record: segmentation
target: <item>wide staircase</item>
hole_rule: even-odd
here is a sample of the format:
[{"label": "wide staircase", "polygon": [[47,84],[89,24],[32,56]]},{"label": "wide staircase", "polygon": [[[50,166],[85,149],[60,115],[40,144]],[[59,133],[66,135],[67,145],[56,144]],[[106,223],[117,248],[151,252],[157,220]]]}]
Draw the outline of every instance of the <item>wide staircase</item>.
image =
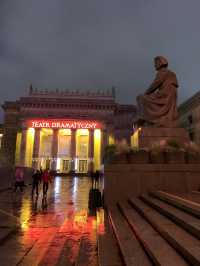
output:
[{"label": "wide staircase", "polygon": [[171,266],[188,265],[200,265],[200,192],[195,191],[188,194],[174,194],[161,191],[156,191],[141,196],[127,199],[127,201],[119,202],[114,206],[110,206],[105,213],[105,234],[100,236],[98,245],[99,265],[104,266],[116,266],[125,265],[129,266],[134,265],[138,266],[155,265],[167,265]]}]

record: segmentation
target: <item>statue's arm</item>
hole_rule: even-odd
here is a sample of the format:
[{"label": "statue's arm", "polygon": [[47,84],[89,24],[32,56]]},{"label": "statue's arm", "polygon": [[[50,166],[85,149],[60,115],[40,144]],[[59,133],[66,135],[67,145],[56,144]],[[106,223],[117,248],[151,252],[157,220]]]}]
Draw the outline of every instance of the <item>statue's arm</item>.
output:
[{"label": "statue's arm", "polygon": [[146,90],[145,94],[150,94],[152,93],[161,86],[163,82],[165,77],[165,73],[164,73],[160,71],[161,72],[158,72],[154,80],[147,90]]}]

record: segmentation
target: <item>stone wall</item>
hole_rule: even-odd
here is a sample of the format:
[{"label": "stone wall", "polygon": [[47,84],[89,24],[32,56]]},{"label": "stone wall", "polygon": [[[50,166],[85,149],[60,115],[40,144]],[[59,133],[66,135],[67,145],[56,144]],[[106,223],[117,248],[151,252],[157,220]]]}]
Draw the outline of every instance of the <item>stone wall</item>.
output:
[{"label": "stone wall", "polygon": [[194,190],[200,189],[200,164],[130,164],[126,163],[122,164],[117,164],[110,164],[105,167],[105,185],[104,190],[105,204],[109,205],[120,200],[126,199],[129,197],[137,196],[143,193],[154,190],[164,190],[170,192],[188,192]]}]

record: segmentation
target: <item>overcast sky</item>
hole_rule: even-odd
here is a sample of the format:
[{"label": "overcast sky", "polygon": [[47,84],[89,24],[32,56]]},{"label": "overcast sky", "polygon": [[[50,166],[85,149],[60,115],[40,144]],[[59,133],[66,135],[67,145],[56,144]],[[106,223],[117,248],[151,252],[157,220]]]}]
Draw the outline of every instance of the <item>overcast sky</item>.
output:
[{"label": "overcast sky", "polygon": [[153,65],[153,58],[157,55],[163,55],[168,58],[170,69],[176,72],[180,84],[179,93],[179,103],[191,96],[200,89],[200,0],[87,0],[0,0],[0,98],[2,103],[6,100],[14,100],[26,94],[30,83],[35,87],[43,89],[48,88],[53,89],[57,88],[80,89],[106,89],[117,86],[117,100],[122,103],[135,103],[135,97],[146,89],[154,77],[155,73]]}]

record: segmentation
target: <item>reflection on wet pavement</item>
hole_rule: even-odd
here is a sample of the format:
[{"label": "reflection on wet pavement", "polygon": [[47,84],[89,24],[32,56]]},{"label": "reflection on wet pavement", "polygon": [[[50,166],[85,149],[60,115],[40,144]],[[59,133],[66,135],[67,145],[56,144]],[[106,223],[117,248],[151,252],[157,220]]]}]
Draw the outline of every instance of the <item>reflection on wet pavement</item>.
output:
[{"label": "reflection on wet pavement", "polygon": [[56,177],[53,183],[50,185],[47,197],[43,198],[41,187],[39,196],[31,198],[31,186],[27,186],[24,192],[4,192],[0,194],[0,209],[6,211],[7,215],[16,225],[20,226],[19,232],[0,246],[0,266],[22,265],[26,266],[37,265],[57,265],[55,266],[70,265],[97,265],[97,235],[104,233],[104,227],[103,210],[98,210],[96,215],[88,212],[88,197],[91,186],[90,180],[86,177]]}]

